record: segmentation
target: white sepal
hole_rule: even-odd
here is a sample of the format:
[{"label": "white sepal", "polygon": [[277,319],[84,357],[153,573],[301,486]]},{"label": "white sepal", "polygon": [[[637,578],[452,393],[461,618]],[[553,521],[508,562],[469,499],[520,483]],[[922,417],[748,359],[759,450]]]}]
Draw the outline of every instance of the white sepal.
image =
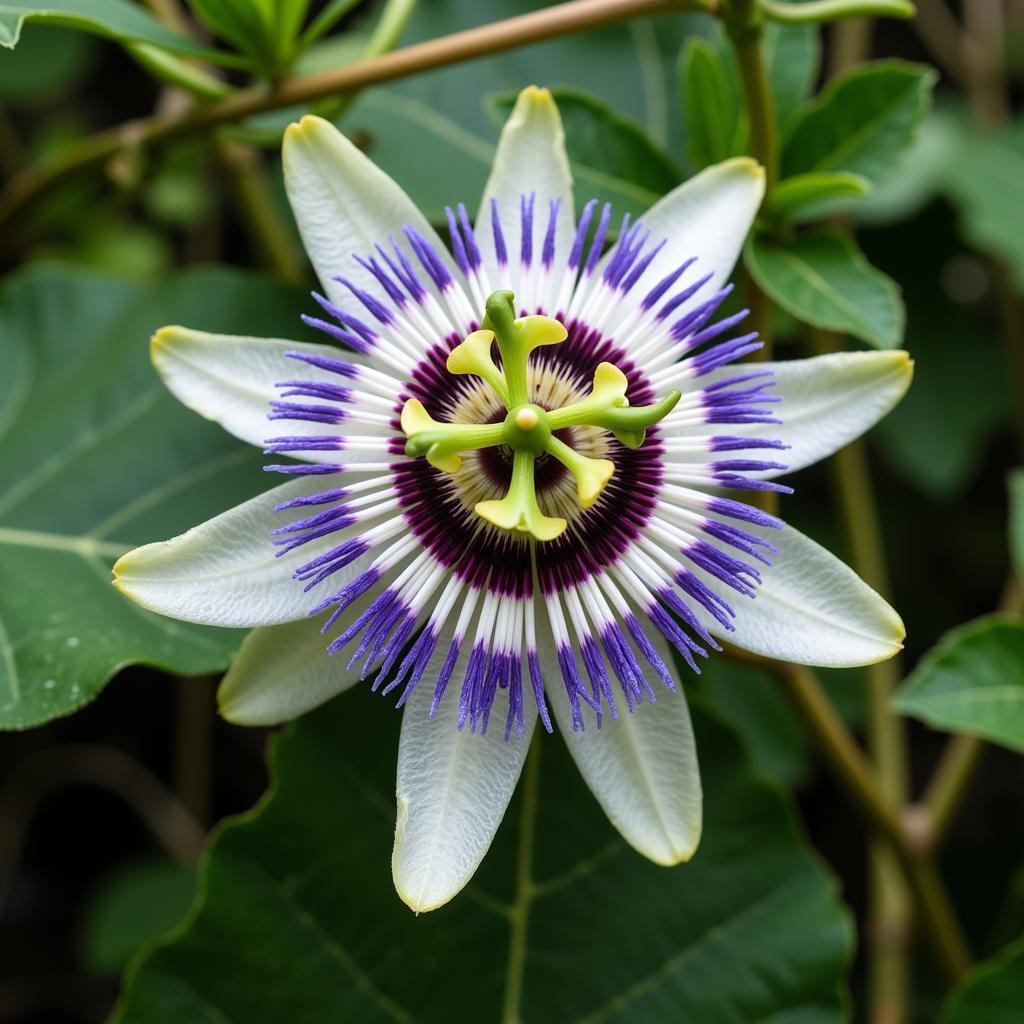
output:
[{"label": "white sepal", "polygon": [[[291,577],[294,569],[366,528],[358,523],[312,542],[278,559],[268,531],[288,520],[274,514],[275,505],[298,496],[317,493],[330,487],[320,477],[296,479],[263,493],[170,540],[148,544],[127,553],[114,565],[114,585],[146,609],[183,620],[226,627],[247,627],[271,625],[303,619],[320,598],[303,591],[303,585]],[[364,564],[362,557],[332,576],[323,586],[340,586],[360,572]]]},{"label": "white sepal", "polygon": [[329,657],[326,649],[331,639],[321,634],[318,621],[303,619],[295,622],[253,629],[245,639],[217,691],[217,702],[222,716],[235,724],[251,726],[270,726],[293,719],[349,688],[359,679],[358,671],[347,671],[345,657]]},{"label": "white sepal", "polygon": [[[631,846],[654,862],[668,867],[690,859],[699,844],[702,825],[702,794],[696,750],[686,699],[680,686],[675,693],[666,690],[651,668],[645,665],[647,678],[658,699],[655,705],[644,702],[631,715],[619,693],[617,721],[606,712],[599,730],[591,712],[584,708],[585,730],[573,732],[570,708],[550,631],[542,621],[539,641],[546,692],[560,731],[581,774],[609,819]],[[646,621],[642,610],[635,613],[667,666],[675,661],[657,630]]]},{"label": "white sepal", "polygon": [[[452,629],[443,631],[423,677],[404,707],[396,782],[397,816],[392,865],[394,884],[401,899],[417,913],[441,907],[466,885],[489,848],[519,778],[537,718],[536,708],[528,695],[524,695],[524,726],[522,739],[514,735],[505,743],[501,702],[497,702],[486,735],[457,730],[460,678],[456,672],[433,720],[428,717],[438,672],[448,651]],[[464,669],[466,650],[460,663]]]},{"label": "white sepal", "polygon": [[736,610],[735,632],[724,631],[715,623],[708,623],[710,632],[724,641],[769,658],[823,667],[851,667],[874,663],[892,657],[901,649],[906,630],[900,617],[884,599],[858,577],[856,573],[826,549],[790,526],[767,534],[780,551],[771,555],[772,565],[763,569],[763,581],[753,598],[744,597],[697,569],[698,574]]}]

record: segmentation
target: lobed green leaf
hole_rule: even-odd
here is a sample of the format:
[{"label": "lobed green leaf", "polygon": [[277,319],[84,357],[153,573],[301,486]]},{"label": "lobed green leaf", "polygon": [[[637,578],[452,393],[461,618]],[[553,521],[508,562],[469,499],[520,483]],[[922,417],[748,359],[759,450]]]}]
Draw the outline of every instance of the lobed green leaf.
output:
[{"label": "lobed green leaf", "polygon": [[204,1019],[321,1024],[326,1020],[447,1022],[451,1021],[614,1022],[799,1020],[803,1024],[837,1024],[846,1018],[841,983],[851,949],[851,923],[821,862],[809,852],[779,791],[756,779],[735,737],[699,708],[694,717],[706,786],[705,839],[691,864],[665,870],[638,857],[614,833],[583,784],[558,737],[539,737],[540,761],[532,805],[519,792],[477,877],[450,905],[413,917],[392,891],[390,857],[394,820],[395,711],[364,693],[352,693],[289,726],[271,750],[273,788],[259,808],[220,831],[202,868],[197,911],[176,936],[140,958],[129,972],[116,1024],[157,1024]]},{"label": "lobed green leaf", "polygon": [[147,612],[114,591],[109,569],[118,556],[136,545],[173,536],[262,490],[272,482],[261,470],[261,455],[177,404],[148,363],[148,338],[156,328],[170,322],[196,323],[214,330],[302,336],[300,294],[261,278],[219,270],[192,271],[158,287],[126,283],[93,272],[35,268],[12,278],[0,292],[0,335],[4,343],[4,373],[0,375],[0,557],[5,571],[0,594],[0,728],[24,728],[70,712],[92,700],[118,668],[137,661],[186,675],[223,670],[242,633],[188,625]]}]

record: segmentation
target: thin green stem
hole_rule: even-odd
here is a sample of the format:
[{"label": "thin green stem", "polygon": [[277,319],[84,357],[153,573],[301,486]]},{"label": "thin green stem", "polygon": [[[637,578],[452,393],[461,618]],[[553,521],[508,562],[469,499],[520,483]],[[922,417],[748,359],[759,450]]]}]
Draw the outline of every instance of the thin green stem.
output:
[{"label": "thin green stem", "polygon": [[265,174],[260,154],[251,148],[222,139],[217,139],[214,144],[217,156],[231,183],[242,214],[242,221],[271,269],[284,280],[291,283],[301,283],[307,278],[307,266],[296,238],[277,206]]},{"label": "thin green stem", "polygon": [[194,107],[182,114],[159,114],[96,134],[21,172],[0,192],[0,237],[6,237],[10,224],[63,181],[105,165],[126,145],[143,147],[189,137],[265,112],[318,100],[588,29],[641,17],[699,9],[714,12],[718,0],[570,0],[564,3],[393,51],[313,75],[288,80],[274,87],[242,90],[221,102]]},{"label": "thin green stem", "polygon": [[[899,1021],[906,1019],[910,990],[909,948],[912,925],[912,910],[908,893],[892,851],[884,844],[872,843],[869,849],[871,876],[869,908],[868,983],[872,1019]],[[864,442],[856,441],[836,454],[832,463],[837,494],[849,545],[852,565],[866,582],[885,597],[889,594],[890,585]],[[903,808],[909,796],[905,726],[901,718],[891,712],[888,702],[901,676],[896,658],[867,666],[867,743],[885,799],[894,808]],[[836,351],[839,339],[824,334],[817,339],[819,348]]]},{"label": "thin green stem", "polygon": [[[721,15],[734,50],[741,77],[745,105],[750,126],[750,153],[764,166],[767,196],[777,180],[779,172],[779,151],[775,113],[761,46],[763,26],[760,8],[754,0],[724,0]],[[773,356],[773,336],[771,320],[771,304],[748,272],[743,270],[743,285],[747,305],[750,311],[750,325],[759,335],[763,347],[753,357],[758,360],[771,360]],[[773,516],[778,510],[778,494],[766,491],[753,494],[750,501]]]},{"label": "thin green stem", "polygon": [[914,18],[915,6],[907,0],[810,0],[796,4],[782,0],[759,0],[759,5],[767,18],[783,23],[811,23],[832,22],[842,19],[868,17],[886,17],[902,19]]},{"label": "thin green stem", "polygon": [[765,167],[766,185],[769,191],[775,184],[779,171],[779,150],[774,106],[761,46],[762,23],[759,6],[751,0],[732,0],[723,10],[723,17],[734,51],[741,78],[745,104],[750,124],[750,153]]},{"label": "thin green stem", "polygon": [[881,781],[832,705],[813,671],[803,666],[774,662],[765,662],[780,678],[830,770],[877,835],[884,840],[912,895],[926,935],[941,970],[950,982],[957,980],[971,965],[970,955],[940,878],[928,853],[911,842],[895,806],[885,793]]},{"label": "thin green stem", "polygon": [[532,738],[523,773],[515,896],[509,915],[511,928],[501,1024],[518,1024],[521,1020],[521,1003],[527,948],[527,933],[530,909],[536,894],[536,889],[532,874],[534,840],[539,799],[541,744],[537,733]]}]

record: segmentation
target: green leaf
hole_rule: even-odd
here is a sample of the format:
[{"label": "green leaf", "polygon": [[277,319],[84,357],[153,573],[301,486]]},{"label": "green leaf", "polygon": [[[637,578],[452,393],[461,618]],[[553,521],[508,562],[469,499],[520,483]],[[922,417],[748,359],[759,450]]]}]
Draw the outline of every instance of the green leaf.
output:
[{"label": "green leaf", "polygon": [[[614,203],[618,211],[639,214],[679,183],[682,175],[669,157],[647,136],[642,127],[630,119],[618,114],[606,103],[578,90],[555,88],[552,92],[559,109],[566,135],[566,146],[577,188],[592,196]],[[487,100],[496,124],[502,125],[514,106],[517,93],[507,93]]]},{"label": "green leaf", "polygon": [[871,189],[870,183],[862,176],[841,172],[812,172],[794,176],[778,183],[768,197],[767,210],[769,214],[784,220],[802,219],[814,213],[814,207],[825,201],[866,195]]},{"label": "green leaf", "polygon": [[273,72],[281,70],[295,52],[297,36],[304,18],[308,0],[244,0],[240,3],[235,0],[189,0],[189,5],[198,18],[217,35],[251,57],[262,70]]},{"label": "green leaf", "polygon": [[1008,131],[996,137],[982,137],[965,132],[961,139],[961,144],[943,166],[944,189],[959,210],[963,235],[973,245],[1004,260],[1013,272],[1018,288],[1024,291],[1024,118]]},{"label": "green leaf", "polygon": [[918,127],[911,142],[892,169],[868,197],[850,208],[859,224],[883,225],[905,221],[919,212],[942,190],[945,171],[955,159],[965,130],[963,113],[955,102],[947,98],[941,102],[937,96],[935,106],[931,109]]},{"label": "green leaf", "polygon": [[762,52],[773,100],[776,119],[784,136],[790,118],[801,102],[810,95],[818,78],[821,58],[821,32],[812,25],[786,25],[769,22],[764,25],[762,40]]},{"label": "green leaf", "polygon": [[693,165],[699,169],[746,152],[749,127],[731,54],[697,36],[687,41],[681,60],[681,86],[687,126],[686,153]]},{"label": "green leaf", "polygon": [[752,237],[744,252],[745,264],[761,289],[787,312],[812,326],[851,334],[878,348],[895,348],[903,338],[904,312],[898,288],[890,278],[870,265],[852,241],[838,233],[822,232],[799,237],[783,245],[758,235]]},{"label": "green leaf", "polygon": [[936,76],[932,69],[899,61],[878,61],[862,65],[832,80],[820,95],[797,114],[783,152],[783,177],[814,171],[843,171],[860,175],[873,182],[879,181],[894,167],[903,151],[911,144],[916,127],[925,115]]},{"label": "green leaf", "polygon": [[[681,58],[680,72],[686,123],[686,153],[694,167],[700,168],[732,156],[749,153],[749,127],[742,97],[742,87],[733,49],[724,30],[716,23],[707,39],[695,36],[688,39]],[[818,31],[810,26],[788,26],[766,24],[762,40],[762,50],[777,123],[783,132],[795,108],[810,92],[818,74],[820,59],[820,40]]]},{"label": "green leaf", "polygon": [[1018,580],[1024,582],[1024,469],[1018,468],[1010,473],[1008,480],[1009,502],[1009,538],[1011,555]]},{"label": "green leaf", "polygon": [[899,712],[915,717],[937,728],[981,736],[1024,753],[1024,620],[994,614],[950,631],[926,656],[897,693],[894,705]]},{"label": "green leaf", "polygon": [[0,47],[12,48],[17,46],[25,20],[67,27],[109,38],[122,43],[148,43],[160,48],[228,66],[239,66],[244,63],[237,56],[195,44],[164,26],[140,5],[124,0],[33,0],[16,4],[0,2]]},{"label": "green leaf", "polygon": [[969,972],[948,998],[941,1015],[941,1024],[1024,1024],[1024,1001],[1021,994],[1024,990],[1024,937],[1004,949],[998,956],[977,966]]},{"label": "green leaf", "polygon": [[137,661],[186,675],[222,670],[241,637],[240,632],[187,625],[146,612],[117,593],[110,584],[110,566],[119,555],[136,545],[173,536],[271,485],[261,467],[261,455],[177,404],[148,363],[148,337],[165,323],[194,324],[213,331],[303,337],[301,294],[258,277],[207,269],[184,274],[159,287],[132,284],[69,268],[37,268],[11,278],[0,294],[0,332],[4,345],[4,371],[0,376],[0,558],[5,574],[0,596],[0,728],[23,728],[68,713],[90,701],[119,668]]},{"label": "green leaf", "polygon": [[783,786],[797,786],[811,774],[813,762],[806,731],[782,691],[777,678],[763,668],[718,656],[702,664],[702,671],[696,686],[701,701],[738,733],[749,751],[753,767],[757,773]]},{"label": "green leaf", "polygon": [[[558,737],[539,736],[539,775],[528,770],[492,848],[472,883],[446,907],[416,918],[400,903],[391,886],[390,855],[394,829],[394,765],[398,715],[362,692],[341,698],[287,728],[271,749],[272,793],[256,810],[220,830],[201,869],[199,910],[178,936],[136,961],[127,976],[116,1024],[169,1024],[211,1018],[296,1024],[330,1021],[600,1021],[642,1024],[667,1020],[838,1024],[847,1015],[840,988],[851,950],[851,923],[821,862],[807,848],[780,793],[755,778],[734,736],[699,708],[694,716],[705,784],[705,835],[692,863],[668,870],[644,861],[617,837],[587,792]],[[535,814],[523,810],[526,785],[537,798]]]},{"label": "green leaf", "polygon": [[324,35],[342,18],[358,4],[361,0],[330,0],[328,2],[310,24],[302,36],[302,48],[305,49]]},{"label": "green leaf", "polygon": [[128,865],[106,880],[92,897],[83,928],[82,941],[84,960],[91,970],[100,975],[117,975],[122,971],[134,953],[143,945],[167,933],[183,920],[192,902],[195,886],[194,871],[168,861],[146,861]]}]

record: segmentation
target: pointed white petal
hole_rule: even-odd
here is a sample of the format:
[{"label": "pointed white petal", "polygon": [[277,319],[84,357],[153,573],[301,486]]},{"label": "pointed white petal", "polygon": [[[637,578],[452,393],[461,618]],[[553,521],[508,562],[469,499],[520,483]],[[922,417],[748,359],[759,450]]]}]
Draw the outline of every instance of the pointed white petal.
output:
[{"label": "pointed white petal", "polygon": [[253,726],[269,726],[293,719],[342,692],[359,680],[358,671],[346,671],[345,658],[328,656],[327,647],[330,639],[322,635],[316,622],[305,618],[299,621],[254,629],[246,637],[218,689],[217,698],[220,713],[228,720],[237,724]]},{"label": "pointed white petal", "polygon": [[832,454],[863,434],[890,412],[909,388],[913,374],[913,362],[904,350],[828,354],[811,358],[729,367],[702,378],[701,385],[756,370],[772,370],[777,382],[771,392],[783,399],[769,410],[783,421],[781,425],[751,424],[723,425],[718,432],[734,436],[758,436],[780,441],[791,447],[777,454],[777,460],[788,468],[750,474],[759,478],[768,479],[806,467]]},{"label": "pointed white petal", "polygon": [[[304,618],[319,598],[304,592],[302,584],[292,579],[292,571],[365,527],[358,523],[278,558],[268,533],[283,521],[272,509],[284,500],[328,489],[321,478],[304,478],[279,486],[227,511],[173,539],[145,545],[125,554],[114,566],[114,585],[142,607],[177,619],[227,627],[247,627],[278,624]],[[364,568],[361,558],[330,578],[338,587]]]},{"label": "pointed white petal", "polygon": [[[699,844],[702,824],[702,795],[694,737],[686,702],[681,686],[675,693],[665,689],[651,670],[646,674],[658,698],[655,705],[644,703],[631,714],[617,693],[618,721],[612,720],[606,709],[600,731],[585,708],[586,730],[573,732],[570,708],[550,631],[541,627],[542,664],[546,692],[562,734],[582,776],[614,826],[636,850],[658,864],[669,866],[689,860]],[[675,660],[657,630],[649,626],[646,632],[666,665],[672,666]],[[637,616],[644,623],[642,611]]]},{"label": "pointed white petal", "polygon": [[761,202],[765,188],[763,167],[748,157],[738,157],[707,168],[663,197],[639,218],[650,233],[652,243],[666,238],[667,243],[647,270],[643,280],[653,284],[691,257],[697,257],[697,262],[691,271],[692,279],[710,273],[714,276],[699,294],[707,297],[725,282],[733,269]]},{"label": "pointed white petal", "polygon": [[406,193],[329,122],[314,116],[306,116],[286,129],[283,146],[283,162],[286,190],[308,254],[327,295],[347,308],[354,308],[351,293],[331,278],[339,273],[375,295],[380,291],[371,273],[357,263],[354,256],[372,257],[376,243],[386,247],[390,235],[403,244],[403,228],[409,224],[431,243],[454,277],[459,275],[444,244]]},{"label": "pointed white petal", "polygon": [[[286,357],[285,353],[291,351],[335,359],[349,360],[350,356],[335,348],[281,340],[212,334],[176,326],[161,328],[152,338],[151,351],[153,362],[168,388],[185,405],[242,440],[262,448],[267,438],[280,435],[310,437],[343,434],[341,426],[293,420],[269,420],[270,402],[280,397],[276,383],[289,379],[302,379],[342,385],[348,382],[334,374]],[[307,462],[337,462],[342,456],[337,452],[296,452],[295,457]]]},{"label": "pointed white petal", "polygon": [[512,736],[506,744],[497,702],[490,729],[483,735],[457,731],[459,678],[453,678],[433,720],[428,718],[434,687],[452,632],[443,632],[426,672],[408,701],[403,714],[396,785],[397,817],[392,866],[395,888],[404,902],[417,912],[429,911],[446,903],[467,884],[491,844],[519,778],[536,721],[536,710],[528,696],[524,700],[524,737]]},{"label": "pointed white petal", "polygon": [[[548,218],[548,205],[551,200],[559,199],[554,267],[564,266],[573,238],[575,220],[572,180],[560,115],[549,90],[530,86],[520,92],[517,102],[503,129],[492,168],[479,209],[475,229],[489,278],[497,288],[497,265],[494,253],[491,200],[496,200],[512,272],[518,273],[521,237],[520,222],[520,197],[534,194],[533,259],[539,261]],[[533,308],[532,297],[517,294],[517,304]]]},{"label": "pointed white petal", "polygon": [[779,531],[770,531],[770,540],[781,550],[772,556],[773,565],[763,569],[763,582],[753,599],[744,597],[703,573],[699,575],[736,610],[735,632],[729,633],[710,623],[709,630],[724,641],[769,658],[817,666],[850,667],[869,664],[892,657],[901,649],[906,630],[897,612],[846,565],[820,545],[788,525]]}]

